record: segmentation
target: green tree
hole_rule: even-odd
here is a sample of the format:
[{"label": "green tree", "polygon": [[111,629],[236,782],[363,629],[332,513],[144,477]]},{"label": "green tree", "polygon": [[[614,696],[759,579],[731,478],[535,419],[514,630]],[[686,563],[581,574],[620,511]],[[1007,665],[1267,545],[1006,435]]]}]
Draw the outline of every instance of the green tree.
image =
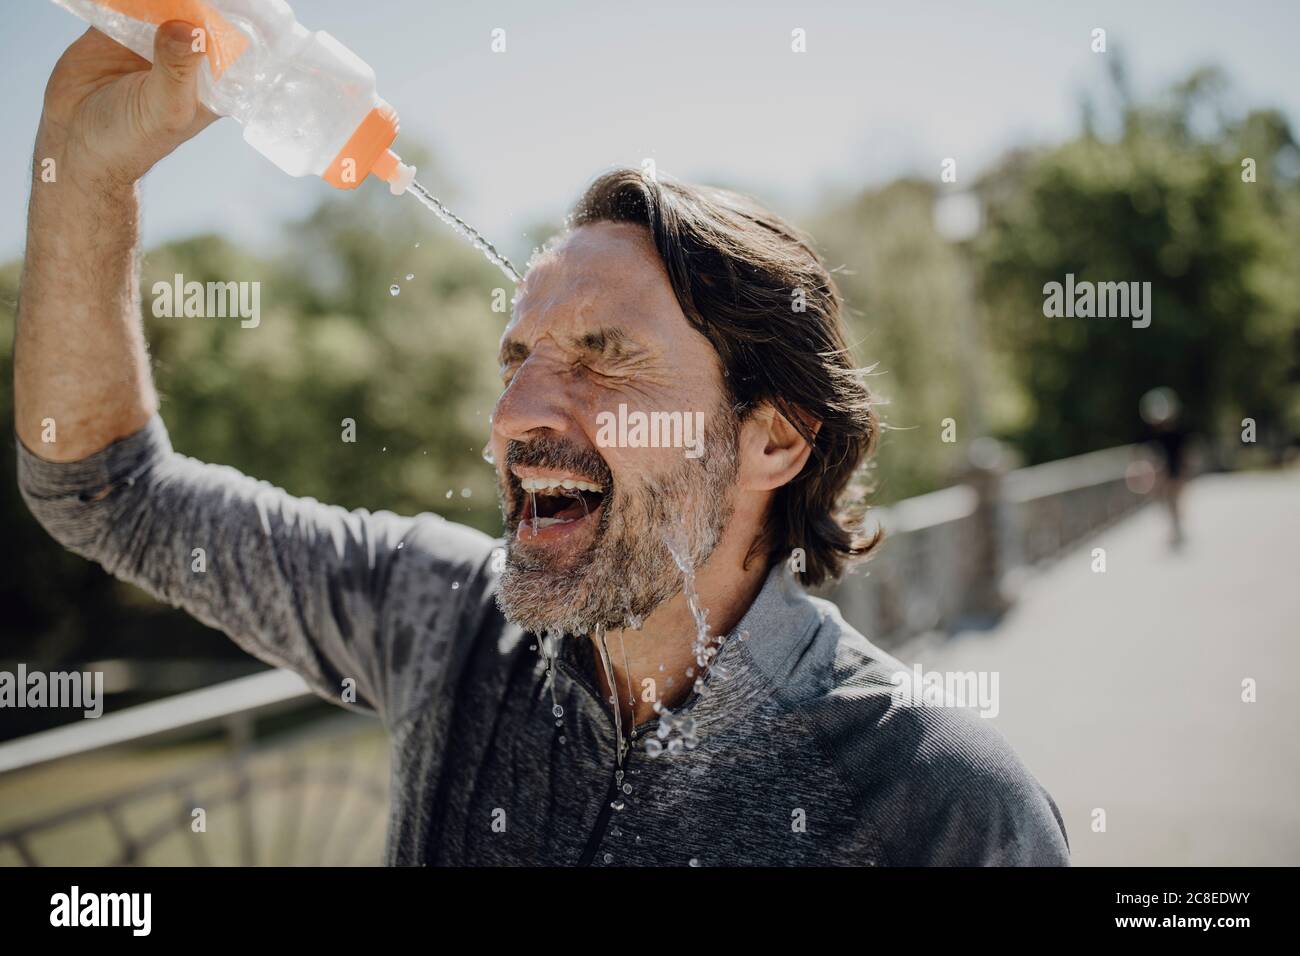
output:
[{"label": "green tree", "polygon": [[[1152,386],[1169,385],[1180,395],[1190,427],[1224,436],[1248,415],[1275,432],[1284,427],[1295,395],[1298,320],[1296,187],[1293,137],[1275,113],[1252,113],[1234,122],[1220,102],[1222,85],[1214,73],[1198,73],[1157,104],[1125,104],[1120,135],[1111,142],[1091,133],[1040,154],[1014,157],[984,181],[990,224],[978,247],[996,347],[1005,355],[1028,397],[1027,416],[1011,436],[1034,462],[1135,440],[1140,436],[1139,397]],[[1135,329],[1124,319],[1050,318],[1043,315],[1044,284],[1063,281],[1069,272],[1078,280],[1151,282],[1151,325]],[[1243,182],[1243,158],[1255,158],[1257,182]]]}]

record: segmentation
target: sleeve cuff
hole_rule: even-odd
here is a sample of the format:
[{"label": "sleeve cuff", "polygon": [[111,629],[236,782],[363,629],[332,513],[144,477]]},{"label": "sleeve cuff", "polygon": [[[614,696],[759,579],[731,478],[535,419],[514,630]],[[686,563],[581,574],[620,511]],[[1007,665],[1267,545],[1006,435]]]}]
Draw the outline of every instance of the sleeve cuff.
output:
[{"label": "sleeve cuff", "polygon": [[146,425],[132,434],[83,459],[69,462],[55,462],[44,459],[27,448],[21,440],[16,440],[19,485],[25,494],[36,499],[53,499],[77,496],[84,500],[101,495],[104,491],[125,483],[129,484],[155,461],[172,453],[169,436],[160,416],[156,412]]}]

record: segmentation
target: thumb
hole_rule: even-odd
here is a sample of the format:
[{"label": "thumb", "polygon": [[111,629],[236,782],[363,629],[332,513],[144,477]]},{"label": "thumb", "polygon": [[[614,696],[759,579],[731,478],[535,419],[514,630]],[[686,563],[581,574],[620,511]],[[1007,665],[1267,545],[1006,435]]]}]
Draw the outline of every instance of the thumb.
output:
[{"label": "thumb", "polygon": [[165,131],[178,132],[188,128],[193,121],[198,107],[197,88],[197,73],[204,54],[194,51],[194,42],[198,28],[182,21],[169,21],[159,26],[155,36],[153,64],[144,85],[145,115]]}]

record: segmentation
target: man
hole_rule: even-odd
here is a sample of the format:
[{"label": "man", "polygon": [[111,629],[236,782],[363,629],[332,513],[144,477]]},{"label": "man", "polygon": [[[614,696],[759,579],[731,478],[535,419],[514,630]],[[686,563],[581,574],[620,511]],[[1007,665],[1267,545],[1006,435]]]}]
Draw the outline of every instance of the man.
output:
[{"label": "man", "polygon": [[[392,739],[394,787],[387,856],[392,864],[798,865],[1067,864],[1068,852],[1057,808],[993,729],[951,711],[895,699],[897,664],[848,627],[831,604],[809,598],[798,585],[824,582],[875,544],[839,506],[877,434],[869,394],[847,355],[836,288],[806,240],[774,216],[732,193],[652,182],[629,170],[601,177],[579,204],[570,228],[532,262],[501,344],[503,387],[490,432],[507,533],[504,551],[484,535],[428,514],[412,518],[332,508],[172,452],[150,378],[138,303],[136,182],[157,160],[212,121],[195,100],[196,57],[183,23],[160,28],[154,68],[91,30],[67,51],[50,80],[35,156],[57,160],[58,184],[34,184],[16,344],[16,410],[22,490],[35,516],[64,545],[226,632],[253,655],[300,673],[319,694],[338,702],[348,693],[383,720]],[[190,571],[194,547],[209,555],[205,573]],[[57,422],[57,443],[41,443],[43,420]]]}]

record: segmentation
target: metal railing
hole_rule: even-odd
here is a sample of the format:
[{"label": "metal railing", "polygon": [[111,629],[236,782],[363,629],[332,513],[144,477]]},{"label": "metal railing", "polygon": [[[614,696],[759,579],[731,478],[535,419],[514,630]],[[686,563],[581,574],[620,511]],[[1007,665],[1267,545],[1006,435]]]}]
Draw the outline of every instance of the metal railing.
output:
[{"label": "metal railing", "polygon": [[[97,773],[124,771],[120,762],[85,764],[89,758],[123,751],[185,755],[183,770],[160,773],[148,783],[106,796],[80,801],[0,829],[0,864],[155,865],[379,863],[387,804],[387,752],[383,732],[374,719],[336,712],[315,697],[297,675],[276,669],[0,744],[0,795],[7,801],[46,802],[67,797],[64,779],[92,781]],[[317,708],[331,712],[298,729],[258,738],[258,723],[301,716]]]},{"label": "metal railing", "polygon": [[1010,605],[1013,596],[1007,580],[1017,571],[1045,562],[1145,503],[1150,496],[1132,478],[1133,465],[1142,460],[1142,446],[1123,446],[1003,473],[992,467],[972,468],[965,483],[873,511],[887,538],[878,555],[824,594],[839,606],[846,620],[879,646],[893,650],[922,634],[989,625]]},{"label": "metal railing", "polygon": [[[313,696],[300,678],[285,671],[270,671],[0,744],[0,800],[46,805],[51,793],[67,796],[54,771],[81,761],[168,746],[174,740],[207,739],[212,755],[180,771],[155,773],[147,783],[0,826],[0,864],[263,864],[378,863],[387,813],[387,745],[378,722],[338,711],[292,733],[258,737],[257,724],[328,706]],[[848,621],[879,645],[892,649],[920,634],[953,629],[996,616],[1008,604],[1003,585],[1009,571],[1045,561],[1141,505],[1147,497],[1128,480],[1138,449],[1122,447],[1002,474],[994,468],[973,468],[966,483],[879,509],[876,517],[889,535],[879,557],[829,591]],[[78,768],[73,782],[122,769],[111,763]]]}]

